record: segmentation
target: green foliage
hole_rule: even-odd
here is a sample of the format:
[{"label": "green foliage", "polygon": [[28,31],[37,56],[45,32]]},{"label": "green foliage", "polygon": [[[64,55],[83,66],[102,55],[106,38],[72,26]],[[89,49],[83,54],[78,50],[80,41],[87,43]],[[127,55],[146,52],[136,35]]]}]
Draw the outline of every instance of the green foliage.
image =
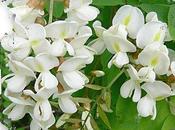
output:
[{"label": "green foliage", "polygon": [[173,5],[171,5],[170,8],[168,15],[168,21],[169,29],[172,39],[175,40],[175,4]]}]

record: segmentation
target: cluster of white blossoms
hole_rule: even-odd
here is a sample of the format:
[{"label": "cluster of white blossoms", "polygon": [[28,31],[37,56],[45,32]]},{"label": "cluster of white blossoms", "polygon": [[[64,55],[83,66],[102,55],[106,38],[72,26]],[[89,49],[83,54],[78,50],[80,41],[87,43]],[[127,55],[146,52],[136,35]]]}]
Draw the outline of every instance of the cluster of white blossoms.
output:
[{"label": "cluster of white blossoms", "polygon": [[[154,120],[156,116],[156,101],[164,99],[167,97],[174,95],[173,89],[175,81],[174,79],[175,73],[175,56],[173,50],[168,49],[164,44],[167,41],[171,40],[166,23],[164,23],[158,19],[156,12],[151,12],[146,15],[146,19],[145,21],[144,16],[139,8],[128,5],[124,5],[116,13],[114,17],[112,22],[112,26],[108,29],[103,28],[100,22],[96,21],[94,24],[94,28],[98,37],[99,38],[92,42],[95,43],[90,47],[93,47],[99,54],[103,53],[106,48],[110,53],[114,55],[108,63],[109,69],[113,63],[117,68],[127,67],[127,71],[129,75],[130,79],[121,86],[120,93],[123,98],[132,97],[132,101],[137,102],[137,108],[139,115],[144,117],[151,116]],[[168,84],[165,82],[161,81],[161,76],[165,76],[167,79],[170,78],[173,80]],[[172,57],[169,56],[171,52],[173,52]],[[144,90],[144,92],[141,91]]]},{"label": "cluster of white blossoms", "polygon": [[[87,26],[88,22],[94,20],[99,13],[98,9],[90,5],[93,0],[68,0],[65,9],[67,16],[66,20],[58,20],[48,24],[45,19],[40,25],[37,19],[42,18],[44,12],[41,5],[34,4],[33,0],[9,0],[0,2],[0,40],[2,48],[6,51],[8,62],[8,66],[12,73],[2,78],[2,82],[6,82],[7,86],[5,90],[4,95],[12,102],[3,112],[13,121],[21,119],[28,113],[32,118],[30,126],[30,130],[46,130],[55,123],[55,119],[51,105],[50,100],[57,100],[60,108],[64,113],[72,114],[76,112],[78,104],[73,101],[71,95],[75,92],[83,88],[89,81],[87,77],[83,73],[82,69],[88,64],[92,63],[95,54],[102,54],[107,49],[113,56],[108,64],[109,69],[113,64],[119,68],[127,68],[130,79],[123,84],[120,91],[122,97],[126,98],[132,96],[133,101],[137,103],[138,112],[140,116],[146,117],[151,115],[154,120],[156,116],[156,101],[174,95],[173,89],[174,83],[167,83],[160,80],[162,75],[168,78],[175,75],[175,58],[169,56],[170,51],[164,44],[165,41],[171,40],[168,31],[166,23],[159,21],[155,12],[148,13],[145,20],[141,10],[135,7],[128,5],[122,6],[117,12],[112,21],[112,26],[108,29],[103,28],[100,21],[95,21],[93,25],[96,34],[98,38],[94,40],[90,45],[85,45],[92,34],[91,28]],[[81,117],[84,119],[87,112]],[[4,125],[1,129],[5,130]]]},{"label": "cluster of white blossoms", "polygon": [[[92,62],[94,58],[95,51],[91,48],[85,45],[87,41],[92,34],[92,31],[90,27],[86,26],[87,23],[95,19],[100,12],[97,8],[90,6],[93,0],[70,0],[68,4],[69,6],[64,10],[67,14],[66,20],[59,20],[48,24],[44,21],[45,25],[38,24],[37,19],[43,17],[44,12],[39,5],[36,6],[36,0],[13,0],[9,1],[0,1],[0,12],[1,16],[0,25],[0,39],[2,48],[6,51],[8,60],[8,66],[12,73],[2,78],[2,82],[6,82],[7,86],[4,94],[12,103],[2,112],[5,114],[13,121],[22,119],[28,112],[32,118],[30,126],[30,130],[38,130],[42,129],[45,130],[52,126],[55,122],[55,118],[53,114],[52,108],[49,100],[57,99],[60,109],[65,113],[71,114],[76,112],[78,104],[73,101],[71,96],[73,92],[75,92],[83,88],[86,83],[88,83],[88,78],[82,73],[81,69]],[[4,130],[6,128],[0,128]]]}]

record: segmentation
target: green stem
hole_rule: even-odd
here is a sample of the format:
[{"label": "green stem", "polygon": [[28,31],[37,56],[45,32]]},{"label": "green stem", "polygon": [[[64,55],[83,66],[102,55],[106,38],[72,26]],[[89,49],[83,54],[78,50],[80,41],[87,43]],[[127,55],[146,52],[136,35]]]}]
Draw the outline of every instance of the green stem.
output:
[{"label": "green stem", "polygon": [[52,23],[53,16],[53,12],[54,0],[50,0],[49,15],[49,22],[47,23]]},{"label": "green stem", "polygon": [[119,74],[115,76],[113,80],[108,84],[106,88],[108,89],[111,88],[111,87],[120,76],[124,73],[124,69],[122,69]]}]

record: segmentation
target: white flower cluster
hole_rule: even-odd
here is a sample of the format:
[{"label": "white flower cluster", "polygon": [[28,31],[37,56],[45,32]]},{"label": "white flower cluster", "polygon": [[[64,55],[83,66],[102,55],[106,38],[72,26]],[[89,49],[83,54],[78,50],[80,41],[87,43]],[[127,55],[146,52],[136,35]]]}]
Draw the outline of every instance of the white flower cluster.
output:
[{"label": "white flower cluster", "polygon": [[45,130],[52,126],[55,122],[55,118],[53,114],[52,108],[49,100],[53,99],[57,99],[60,108],[63,112],[71,114],[77,111],[77,104],[73,101],[71,96],[73,92],[75,92],[83,88],[86,83],[88,83],[88,78],[82,73],[81,69],[92,62],[94,58],[95,51],[91,48],[85,45],[87,41],[92,34],[91,28],[86,25],[88,22],[94,20],[100,11],[96,8],[91,6],[92,0],[69,0],[69,5],[65,10],[68,19],[56,21],[47,25],[45,20],[44,22],[46,26],[36,23],[37,18],[41,18],[44,14],[44,12],[40,7],[35,5],[36,1],[30,0],[13,0],[11,1],[0,1],[0,14],[1,18],[0,23],[0,39],[2,48],[7,52],[8,62],[8,66],[12,73],[4,77],[2,82],[5,81],[7,85],[4,95],[12,102],[3,112],[5,114],[13,121],[22,119],[28,112],[32,118],[30,126],[30,130],[38,130],[42,129]]},{"label": "white flower cluster", "polygon": [[[94,20],[99,13],[98,9],[90,5],[93,0],[67,0],[65,10],[67,14],[66,20],[60,20],[47,24],[45,19],[40,25],[37,19],[41,18],[44,14],[41,2],[37,6],[33,0],[12,0],[4,1],[0,1],[0,40],[2,48],[6,51],[8,60],[8,66],[12,73],[2,78],[2,82],[6,82],[7,86],[4,95],[12,102],[3,112],[10,119],[14,121],[22,119],[28,112],[32,118],[30,126],[30,130],[46,130],[55,123],[55,118],[53,114],[52,108],[49,100],[56,99],[61,110],[65,113],[71,114],[76,112],[78,104],[73,101],[71,95],[75,92],[83,88],[86,83],[88,83],[88,79],[81,71],[86,65],[92,63],[95,54],[101,54],[107,49],[113,56],[108,64],[109,69],[113,64],[119,68],[127,68],[130,79],[121,86],[120,92],[122,97],[126,98],[132,96],[132,100],[137,103],[138,112],[140,116],[146,117],[151,115],[154,120],[156,116],[156,101],[164,99],[170,96],[174,95],[173,87],[175,86],[174,80],[175,74],[175,57],[169,55],[171,51],[163,44],[167,41],[171,40],[168,31],[167,25],[159,20],[155,12],[148,13],[145,20],[143,15],[140,9],[129,5],[122,6],[116,13],[112,21],[112,25],[109,29],[105,29],[102,25],[100,21],[95,21],[93,25],[96,34],[98,38],[93,41],[87,46],[86,44],[92,33],[91,27],[87,26],[88,22]],[[173,77],[173,82],[161,81],[161,76],[168,78]],[[97,77],[104,74],[100,72],[94,72]],[[7,130],[0,122],[0,128]],[[83,118],[87,115],[89,113],[84,113]]]},{"label": "white flower cluster", "polygon": [[[156,116],[156,101],[174,95],[174,93],[172,89],[174,85],[175,67],[174,53],[171,59],[169,56],[170,50],[163,44],[167,41],[171,40],[166,23],[164,23],[158,19],[156,12],[151,12],[146,15],[146,19],[145,21],[144,16],[139,8],[128,5],[124,5],[116,13],[114,17],[112,22],[112,26],[108,29],[103,28],[99,21],[94,22],[94,27],[96,34],[98,37],[91,46],[93,48],[99,53],[97,54],[102,54],[106,48],[110,53],[114,55],[110,61],[109,60],[108,67],[110,68],[112,64],[113,64],[119,68],[126,66],[128,67],[127,71],[129,75],[130,79],[121,86],[120,93],[123,98],[132,97],[133,102],[137,102],[137,109],[140,116],[146,117],[151,115],[154,120]],[[173,77],[171,83],[167,84],[161,80],[160,76],[165,76],[166,78]],[[146,94],[143,94],[141,90],[144,90]]]}]

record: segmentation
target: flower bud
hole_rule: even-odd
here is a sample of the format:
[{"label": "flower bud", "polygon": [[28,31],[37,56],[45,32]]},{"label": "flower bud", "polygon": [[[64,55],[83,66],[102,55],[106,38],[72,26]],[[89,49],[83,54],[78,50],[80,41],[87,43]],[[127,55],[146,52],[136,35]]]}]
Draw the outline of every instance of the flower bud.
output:
[{"label": "flower bud", "polygon": [[96,70],[91,72],[93,76],[97,77],[101,77],[105,75],[105,73],[104,72],[99,70]]}]

